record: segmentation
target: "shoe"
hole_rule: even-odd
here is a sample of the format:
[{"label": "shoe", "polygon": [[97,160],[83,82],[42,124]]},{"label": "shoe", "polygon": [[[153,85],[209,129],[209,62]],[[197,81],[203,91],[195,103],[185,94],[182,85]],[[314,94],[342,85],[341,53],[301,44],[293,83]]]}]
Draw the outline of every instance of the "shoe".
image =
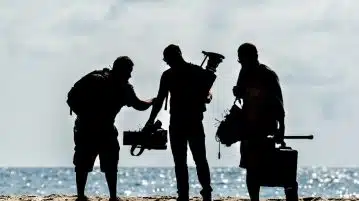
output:
[{"label": "shoe", "polygon": [[180,201],[189,201],[189,197],[186,197],[180,196],[175,200]]},{"label": "shoe", "polygon": [[88,201],[89,200],[88,197],[84,196],[83,197],[81,196],[82,197],[78,197],[77,196],[76,201]]},{"label": "shoe", "polygon": [[122,201],[122,199],[118,197],[114,198],[109,198],[109,201]]},{"label": "shoe", "polygon": [[202,196],[203,200],[204,201],[212,201],[212,196],[210,195],[205,195],[207,196]]}]

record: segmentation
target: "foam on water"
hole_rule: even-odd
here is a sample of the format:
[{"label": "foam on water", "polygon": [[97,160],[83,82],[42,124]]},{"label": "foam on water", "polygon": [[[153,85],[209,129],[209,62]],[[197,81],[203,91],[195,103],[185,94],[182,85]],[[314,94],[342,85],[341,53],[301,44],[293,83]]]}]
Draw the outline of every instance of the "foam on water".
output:
[{"label": "foam on water", "polygon": [[[2,168],[0,171],[0,194],[7,195],[20,195],[27,194],[36,195],[59,194],[76,194],[75,175],[73,168]],[[359,196],[359,168],[335,168],[313,167],[311,168],[300,168],[298,174],[299,192],[300,196],[346,197],[355,196]],[[121,197],[122,195],[131,196],[176,195],[176,181],[173,168],[148,168],[140,167],[138,168],[120,168],[118,174],[118,193]],[[248,196],[245,181],[245,170],[237,168],[224,168],[211,168],[212,184],[214,191],[214,196]],[[86,191],[87,195],[108,195],[108,191],[104,175],[97,168],[89,175]],[[198,195],[201,188],[198,182],[195,168],[190,168],[190,192],[192,196]],[[261,197],[283,197],[285,192],[280,188],[261,188]]]}]

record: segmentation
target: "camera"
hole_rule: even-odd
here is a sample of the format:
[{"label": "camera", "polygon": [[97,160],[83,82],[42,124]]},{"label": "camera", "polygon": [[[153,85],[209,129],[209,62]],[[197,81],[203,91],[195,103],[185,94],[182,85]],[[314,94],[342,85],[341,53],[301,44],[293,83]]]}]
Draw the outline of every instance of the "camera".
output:
[{"label": "camera", "polygon": [[[131,145],[131,155],[136,156],[137,156],[141,155],[144,150],[144,149],[165,150],[167,149],[167,144],[168,140],[167,135],[167,130],[161,128],[162,124],[162,122],[158,120],[154,123],[155,124],[143,128],[143,129],[136,131],[124,131],[123,134],[123,145]],[[136,148],[140,148],[140,152],[137,155],[133,153]]]},{"label": "camera", "polygon": [[206,60],[208,59],[207,66],[206,64],[204,76],[201,77],[202,86],[199,93],[204,95],[202,96],[205,97],[205,103],[210,103],[212,98],[211,96],[208,96],[208,93],[211,89],[217,77],[215,74],[216,70],[218,66],[222,61],[225,57],[222,55],[218,53],[212,52],[202,51],[205,57],[200,66],[202,67]]},{"label": "camera", "polygon": [[201,67],[207,58],[208,58],[207,67],[206,65],[206,70],[208,70],[214,73],[216,72],[216,69],[218,66],[222,61],[222,60],[226,58],[222,55],[218,53],[212,52],[202,51],[205,57],[201,65]]}]

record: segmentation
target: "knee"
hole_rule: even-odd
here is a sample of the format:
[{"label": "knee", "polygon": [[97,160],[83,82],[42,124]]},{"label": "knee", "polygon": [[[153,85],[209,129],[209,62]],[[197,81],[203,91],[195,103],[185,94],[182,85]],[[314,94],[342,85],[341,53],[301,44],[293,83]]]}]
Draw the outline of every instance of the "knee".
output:
[{"label": "knee", "polygon": [[109,161],[103,160],[103,161],[102,163],[100,158],[100,168],[101,172],[103,172],[107,174],[117,174],[118,170],[118,160]]},{"label": "knee", "polygon": [[88,173],[93,171],[93,166],[89,165],[76,164],[74,168],[74,170],[75,172],[80,174],[83,173]]},{"label": "knee", "polygon": [[187,168],[187,162],[186,158],[179,156],[177,156],[173,155],[174,163],[176,167],[183,167]]},{"label": "knee", "polygon": [[110,177],[117,178],[117,174],[118,170],[113,168],[111,169],[106,169],[103,171],[107,177]]},{"label": "knee", "polygon": [[187,168],[187,161],[186,160],[178,159],[176,160],[175,158],[174,163],[176,167],[183,167]]},{"label": "knee", "polygon": [[207,160],[206,152],[205,148],[204,148],[197,150],[196,150],[192,148],[193,149],[191,149],[194,162],[199,165],[207,165],[208,161]]},{"label": "knee", "polygon": [[172,154],[174,162],[177,165],[187,165],[187,157],[186,153],[184,153],[181,151],[173,151]]},{"label": "knee", "polygon": [[196,164],[196,166],[200,167],[204,167],[208,166],[208,162],[206,158],[207,157],[201,157],[203,158],[198,158],[195,160],[194,160]]},{"label": "knee", "polygon": [[258,177],[257,173],[253,170],[248,170],[247,168],[246,179],[247,184],[251,184],[255,185],[259,183],[258,178]]}]

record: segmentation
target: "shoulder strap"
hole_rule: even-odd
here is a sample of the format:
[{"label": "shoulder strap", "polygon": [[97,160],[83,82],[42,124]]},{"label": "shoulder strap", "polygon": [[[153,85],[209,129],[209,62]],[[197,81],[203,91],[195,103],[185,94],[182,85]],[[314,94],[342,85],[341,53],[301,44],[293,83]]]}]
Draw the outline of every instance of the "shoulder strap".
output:
[{"label": "shoulder strap", "polygon": [[167,95],[165,99],[165,106],[164,110],[167,110],[168,101],[168,97],[169,93],[167,93]]},{"label": "shoulder strap", "polygon": [[[164,110],[166,110],[167,112],[168,100],[169,93],[168,91],[165,99],[165,105]],[[171,70],[169,71],[171,72]],[[172,73],[170,73],[170,74],[171,74]]]}]

